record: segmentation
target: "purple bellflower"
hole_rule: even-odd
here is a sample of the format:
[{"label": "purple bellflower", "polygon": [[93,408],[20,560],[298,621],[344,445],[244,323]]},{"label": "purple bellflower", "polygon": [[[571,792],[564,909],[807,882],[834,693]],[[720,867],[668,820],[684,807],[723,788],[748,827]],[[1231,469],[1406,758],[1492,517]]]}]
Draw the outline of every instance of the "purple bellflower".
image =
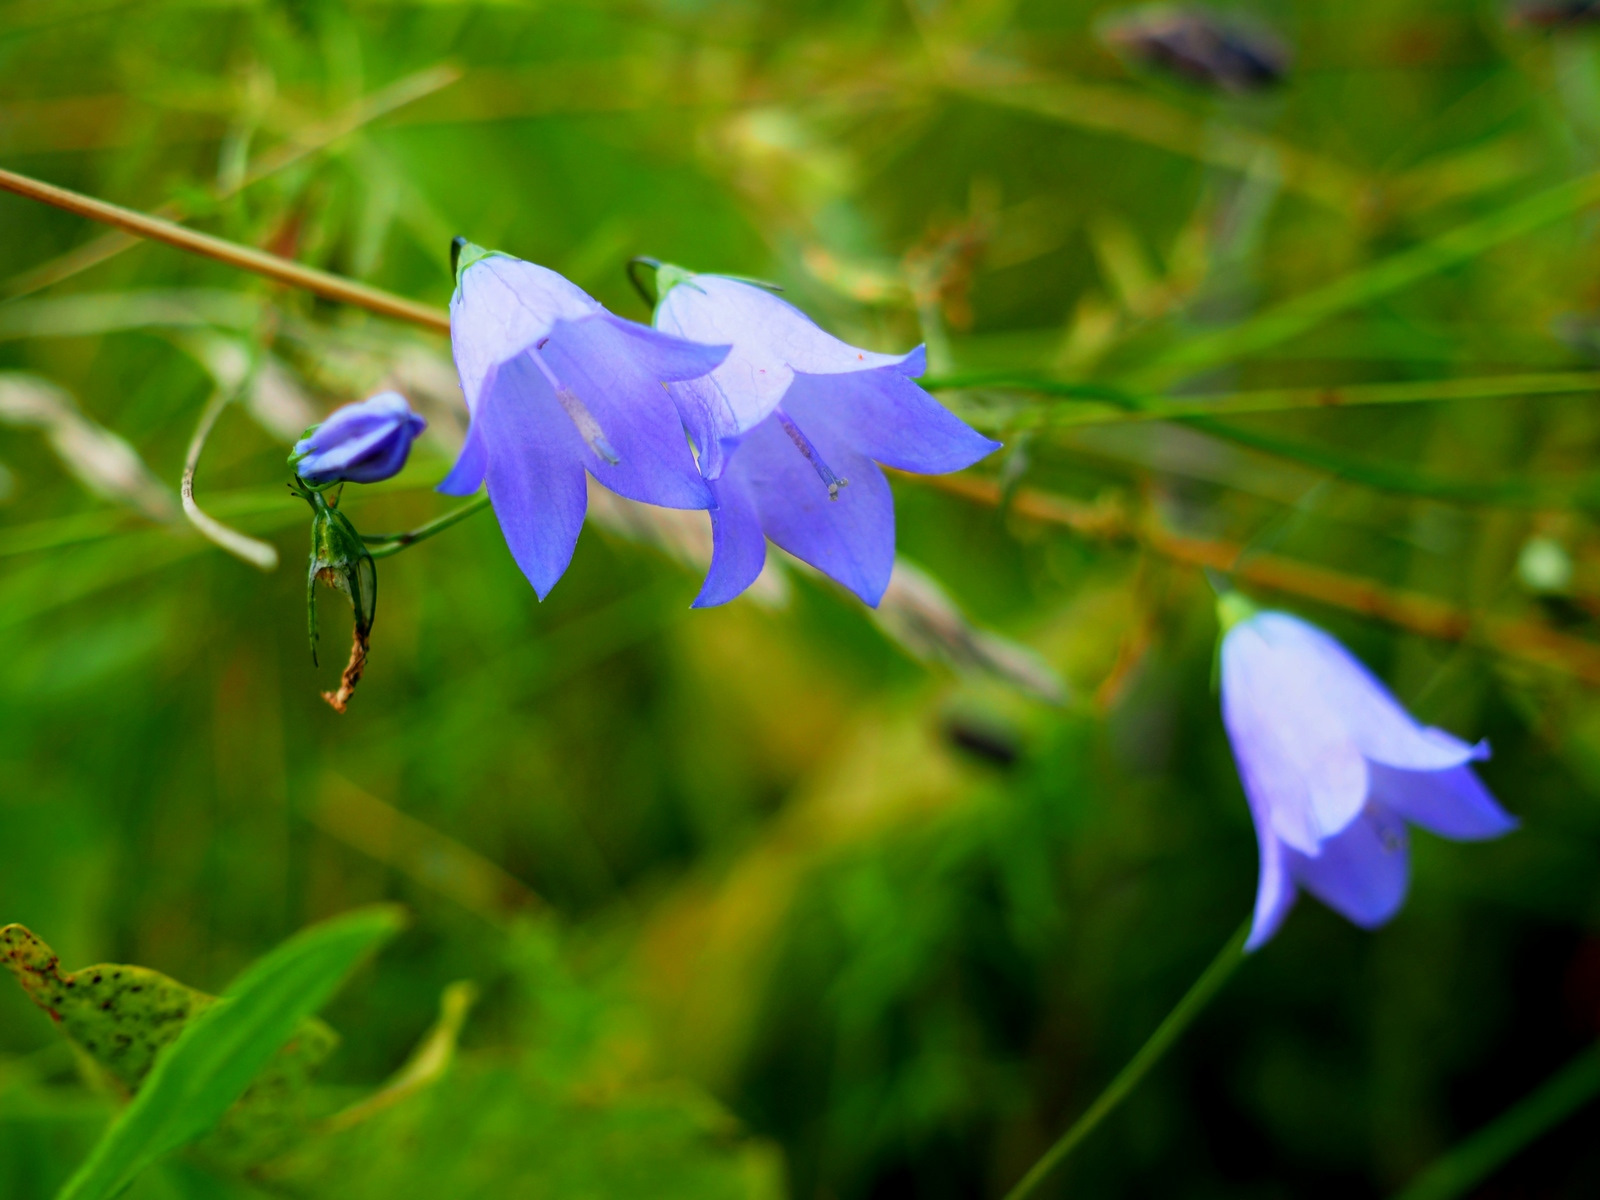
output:
[{"label": "purple bellflower", "polygon": [[322,423],[309,429],[293,448],[289,461],[303,481],[313,487],[324,487],[343,482],[370,483],[390,478],[403,468],[413,441],[426,427],[426,421],[411,410],[405,398],[397,392],[383,392],[362,401],[341,406]]},{"label": "purple bellflower", "polygon": [[665,264],[658,269],[657,329],[695,341],[732,345],[723,363],[703,378],[669,387],[698,453],[700,470],[712,488],[713,561],[695,607],[723,604],[742,593],[764,566],[767,538],[834,579],[874,607],[888,586],[894,556],[895,524],[892,490],[878,464],[923,474],[964,469],[1000,446],[972,430],[911,381],[926,370],[923,348],[894,356],[861,350],[830,336],[799,311],[761,286],[728,277],[692,274]]},{"label": "purple bellflower", "polygon": [[1484,840],[1504,835],[1518,824],[1496,802],[1469,765],[1489,757],[1487,742],[1470,745],[1441,730],[1418,724],[1386,688],[1332,636],[1286,613],[1254,610],[1240,595],[1228,593],[1218,603],[1225,632],[1220,651],[1222,713],[1260,844],[1260,874],[1253,924],[1245,949],[1253,950],[1274,936],[1302,888],[1360,927],[1373,928],[1391,919],[1404,901],[1409,877],[1408,823],[1453,840]]},{"label": "purple bellflower", "polygon": [[587,508],[586,473],[626,498],[671,508],[709,508],[714,500],[697,467],[675,407],[663,386],[704,376],[725,358],[727,346],[690,343],[613,315],[576,286],[552,270],[458,240],[457,285],[450,304],[453,353],[471,420],[461,456],[438,490],[449,494],[470,495],[487,479],[490,500],[511,553],[542,600],[562,575],[573,553]]}]

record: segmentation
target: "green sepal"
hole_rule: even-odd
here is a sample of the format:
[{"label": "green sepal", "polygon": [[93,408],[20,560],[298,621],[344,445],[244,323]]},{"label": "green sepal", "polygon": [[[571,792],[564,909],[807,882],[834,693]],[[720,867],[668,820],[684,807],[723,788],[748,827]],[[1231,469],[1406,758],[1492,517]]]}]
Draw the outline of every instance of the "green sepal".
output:
[{"label": "green sepal", "polygon": [[458,288],[466,270],[478,262],[491,256],[510,257],[502,252],[488,249],[469,241],[463,240],[460,244],[456,259],[455,272],[455,281]]},{"label": "green sepal", "polygon": [[688,283],[692,285],[695,273],[671,263],[660,263],[655,268],[656,302],[658,307],[672,289],[681,284]]},{"label": "green sepal", "polygon": [[1210,678],[1211,689],[1214,693],[1220,690],[1221,680],[1221,652],[1223,642],[1231,629],[1256,615],[1259,610],[1255,604],[1241,593],[1230,589],[1219,592],[1216,604],[1216,612],[1219,625],[1219,632],[1213,651]]},{"label": "green sepal", "polygon": [[1257,606],[1240,592],[1230,590],[1220,593],[1216,602],[1217,617],[1221,631],[1224,635],[1238,624],[1255,616],[1259,610]]},{"label": "green sepal", "polygon": [[325,490],[314,487],[297,478],[290,486],[312,507],[311,542],[307,582],[308,632],[314,663],[317,659],[318,626],[316,610],[316,588],[318,581],[343,593],[350,599],[357,637],[365,641],[375,620],[376,594],[376,570],[374,560],[361,536],[346,516],[339,510],[337,492],[330,501]]},{"label": "green sepal", "polygon": [[[655,263],[651,260],[642,260],[652,262],[656,273],[657,306],[675,286],[686,283],[696,287],[693,281],[704,273],[692,272],[673,263]],[[748,276],[717,272],[715,277],[729,279],[777,293],[784,290],[781,285],[770,281]]]}]

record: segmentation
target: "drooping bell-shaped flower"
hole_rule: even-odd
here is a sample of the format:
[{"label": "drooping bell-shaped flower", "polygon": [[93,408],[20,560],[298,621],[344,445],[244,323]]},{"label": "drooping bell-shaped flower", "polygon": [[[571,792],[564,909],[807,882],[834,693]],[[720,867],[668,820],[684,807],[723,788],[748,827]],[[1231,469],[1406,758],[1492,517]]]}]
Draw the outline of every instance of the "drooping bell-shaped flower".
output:
[{"label": "drooping bell-shaped flower", "polygon": [[585,472],[624,497],[669,508],[708,508],[714,501],[698,470],[675,407],[663,385],[702,377],[724,359],[727,345],[695,344],[615,316],[575,285],[552,270],[458,240],[457,285],[450,304],[453,353],[472,422],[461,455],[439,491],[467,496],[487,480],[490,500],[511,553],[542,600],[563,573],[573,553],[587,508]]},{"label": "drooping bell-shaped flower", "polygon": [[403,395],[390,391],[338,408],[326,421],[309,429],[295,445],[288,461],[303,481],[316,488],[342,482],[371,483],[390,478],[404,467],[413,441],[426,427],[426,421],[412,410]]},{"label": "drooping bell-shaped flower", "polygon": [[926,369],[923,349],[893,356],[857,349],[824,332],[800,311],[760,286],[727,277],[692,274],[665,265],[658,272],[657,328],[692,341],[732,345],[725,361],[704,378],[670,387],[717,501],[712,511],[714,560],[695,606],[725,604],[749,586],[762,571],[768,539],[817,568],[875,607],[887,585],[894,558],[895,524],[892,492],[878,464],[920,473],[943,473],[967,467],[999,447],[964,424],[912,381]]},{"label": "drooping bell-shaped flower", "polygon": [[1472,745],[1414,720],[1381,682],[1330,635],[1286,613],[1254,610],[1242,597],[1229,593],[1218,604],[1225,630],[1220,656],[1223,717],[1259,841],[1260,873],[1253,925],[1246,949],[1256,949],[1276,933],[1301,888],[1361,927],[1374,928],[1393,917],[1404,901],[1409,879],[1408,824],[1457,841],[1498,838],[1517,826],[1476,776],[1470,764],[1489,757],[1487,743]]}]

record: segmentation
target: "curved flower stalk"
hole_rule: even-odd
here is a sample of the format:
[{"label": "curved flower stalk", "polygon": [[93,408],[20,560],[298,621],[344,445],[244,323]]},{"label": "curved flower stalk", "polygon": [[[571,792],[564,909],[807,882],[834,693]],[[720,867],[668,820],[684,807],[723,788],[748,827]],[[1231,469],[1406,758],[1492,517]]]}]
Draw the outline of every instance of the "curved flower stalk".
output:
[{"label": "curved flower stalk", "polygon": [[728,354],[726,345],[694,344],[615,316],[555,271],[458,240],[457,286],[450,304],[452,347],[471,422],[460,457],[439,490],[450,494],[471,495],[484,481],[511,554],[542,600],[564,572],[574,550],[586,511],[586,471],[608,488],[628,498],[671,508],[703,509],[715,502],[698,470],[674,404],[662,387],[704,376]]},{"label": "curved flower stalk", "polygon": [[893,494],[878,464],[925,474],[964,469],[1000,445],[978,434],[911,381],[926,370],[922,347],[898,356],[863,351],[825,333],[801,312],[760,286],[723,276],[697,275],[663,265],[657,275],[662,297],[655,313],[656,328],[693,341],[732,345],[725,360],[704,378],[669,387],[699,455],[700,470],[714,492],[712,565],[695,606],[723,604],[740,594],[761,573],[768,539],[834,579],[874,607],[889,584],[895,546]]},{"label": "curved flower stalk", "polygon": [[288,462],[305,483],[320,488],[343,482],[372,483],[391,478],[405,466],[413,440],[426,428],[426,420],[411,410],[406,398],[391,390],[337,409],[326,421],[307,430],[294,447]]},{"label": "curved flower stalk", "polygon": [[1409,878],[1408,823],[1457,841],[1495,838],[1517,827],[1469,766],[1490,756],[1487,742],[1470,745],[1443,731],[1417,723],[1378,680],[1330,635],[1286,613],[1256,610],[1234,593],[1218,602],[1225,632],[1221,647],[1221,684],[1223,717],[1258,836],[1261,866],[1253,925],[1246,949],[1256,949],[1276,934],[1301,888],[1361,927],[1373,928],[1391,919],[1404,902]]}]

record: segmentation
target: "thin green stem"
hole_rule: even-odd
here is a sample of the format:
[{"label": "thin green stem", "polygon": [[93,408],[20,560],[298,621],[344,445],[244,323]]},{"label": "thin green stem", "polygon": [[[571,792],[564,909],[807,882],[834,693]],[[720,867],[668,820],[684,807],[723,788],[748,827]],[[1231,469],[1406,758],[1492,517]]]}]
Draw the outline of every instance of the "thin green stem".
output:
[{"label": "thin green stem", "polygon": [[1534,508],[1551,508],[1591,504],[1592,482],[1553,487],[1525,480],[1477,481],[1436,477],[1404,467],[1360,459],[1319,444],[1299,442],[1217,420],[1216,414],[1250,414],[1322,408],[1522,395],[1585,394],[1600,390],[1600,373],[1582,372],[1315,389],[1276,390],[1176,399],[1143,396],[1103,384],[1070,382],[1027,373],[985,372],[932,378],[922,384],[931,390],[986,386],[1075,399],[1079,404],[1026,411],[996,423],[1008,431],[1078,426],[1111,422],[1161,420],[1182,424],[1202,433],[1330,473],[1348,482],[1378,490],[1458,504]]},{"label": "thin green stem", "polygon": [[1311,388],[1281,388],[1170,397],[1142,395],[1103,384],[1063,380],[1041,372],[1006,370],[960,372],[918,380],[921,386],[933,391],[984,388],[1021,391],[1070,400],[1076,403],[1036,406],[1016,415],[1011,428],[1039,429],[1119,422],[1169,420],[1197,416],[1218,416],[1513,397],[1600,394],[1600,371],[1572,371],[1324,386]]},{"label": "thin green stem", "polygon": [[1600,1048],[1591,1046],[1532,1093],[1439,1159],[1397,1196],[1395,1200],[1453,1200],[1467,1192],[1510,1158],[1600,1093]]},{"label": "thin green stem", "polygon": [[1033,1195],[1076,1146],[1080,1143],[1114,1110],[1179,1038],[1244,959],[1243,947],[1251,925],[1248,919],[1226,943],[1215,958],[1141,1048],[1089,1107],[1006,1195],[1005,1200],[1020,1200]]},{"label": "thin green stem", "polygon": [[367,544],[371,557],[376,558],[389,556],[397,553],[411,545],[430,537],[458,523],[489,505],[490,501],[488,494],[484,493],[461,506],[410,531],[394,534],[362,535],[362,541]]}]

